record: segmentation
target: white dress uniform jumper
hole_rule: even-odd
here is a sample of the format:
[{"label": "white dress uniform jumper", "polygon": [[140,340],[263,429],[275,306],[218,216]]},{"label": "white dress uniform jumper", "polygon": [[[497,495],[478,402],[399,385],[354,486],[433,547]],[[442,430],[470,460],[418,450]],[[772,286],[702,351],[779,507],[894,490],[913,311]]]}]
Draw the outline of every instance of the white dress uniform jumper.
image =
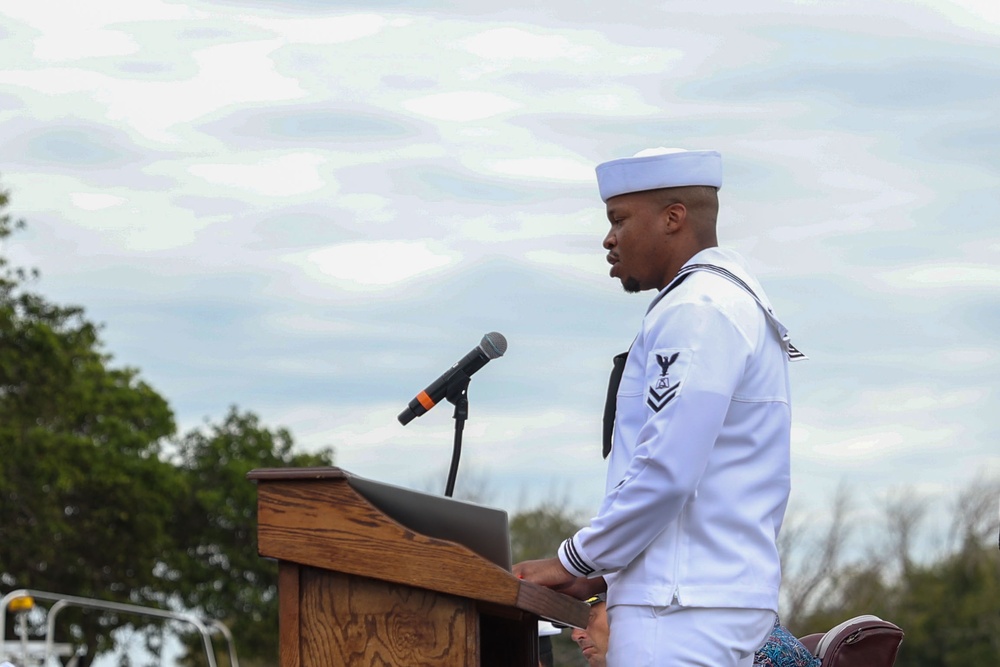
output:
[{"label": "white dress uniform jumper", "polygon": [[[714,247],[696,254],[654,299],[626,359],[616,399],[616,414],[604,502],[593,522],[564,543],[558,553],[563,566],[578,576],[604,576],[608,583],[608,604],[611,617],[646,612],[612,609],[620,605],[658,609],[681,608],[716,609],[731,616],[737,610],[756,610],[755,627],[765,639],[777,608],[780,568],[776,544],[790,489],[790,399],[787,361],[805,357],[794,347],[761,288],[737,253]],[[622,643],[621,630],[648,626],[633,620],[612,628],[612,647]],[[719,651],[735,644],[735,637],[720,637]],[[751,647],[731,664],[741,664],[758,646]],[[635,630],[645,642],[650,630]]]}]

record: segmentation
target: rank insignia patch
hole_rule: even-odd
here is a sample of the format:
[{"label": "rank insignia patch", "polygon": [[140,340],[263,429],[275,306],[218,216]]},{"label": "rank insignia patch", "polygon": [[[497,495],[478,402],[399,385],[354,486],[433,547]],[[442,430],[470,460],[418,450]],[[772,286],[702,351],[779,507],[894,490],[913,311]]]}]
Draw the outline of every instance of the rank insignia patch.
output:
[{"label": "rank insignia patch", "polygon": [[649,356],[649,360],[647,364],[647,373],[648,383],[646,397],[646,404],[653,412],[658,413],[672,401],[678,394],[690,363],[690,350],[654,350]]},{"label": "rank insignia patch", "polygon": [[680,382],[672,386],[665,386],[662,392],[658,392],[654,387],[649,388],[647,399],[647,405],[657,413],[671,401],[677,394],[680,387]]}]

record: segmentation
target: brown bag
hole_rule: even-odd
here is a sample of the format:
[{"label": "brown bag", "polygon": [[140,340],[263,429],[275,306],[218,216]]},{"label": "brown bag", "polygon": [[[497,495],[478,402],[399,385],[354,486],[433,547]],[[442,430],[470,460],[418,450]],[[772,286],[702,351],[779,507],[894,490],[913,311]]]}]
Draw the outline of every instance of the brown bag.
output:
[{"label": "brown bag", "polygon": [[904,633],[897,625],[872,615],[863,615],[846,620],[825,633],[809,635],[800,639],[821,661],[822,667],[893,667]]}]

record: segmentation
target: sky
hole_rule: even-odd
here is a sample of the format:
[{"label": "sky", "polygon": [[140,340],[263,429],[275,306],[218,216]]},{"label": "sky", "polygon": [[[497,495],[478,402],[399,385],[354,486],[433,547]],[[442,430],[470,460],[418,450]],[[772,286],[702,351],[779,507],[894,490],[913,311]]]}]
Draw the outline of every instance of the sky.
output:
[{"label": "sky", "polygon": [[838,484],[846,483],[862,509],[908,491],[941,508],[969,480],[999,475],[1000,275],[1000,4],[984,0],[570,2],[395,0],[334,1],[0,0],[0,185],[11,192],[11,212],[30,224],[2,249],[11,259],[42,271],[37,289],[56,303],[84,305],[117,365],[133,367],[172,404],[181,432],[222,420],[231,404],[257,413],[268,427],[288,427],[300,449],[334,446],[337,465],[365,477],[440,493],[445,486],[454,423],[447,403],[404,427],[395,418],[410,399],[493,330],[506,336],[509,351],[474,376],[457,489],[512,512],[548,499],[593,513],[604,491],[600,424],[612,356],[627,349],[653,294],[628,295],[610,278],[601,242],[608,226],[594,177],[595,164],[657,146],[719,149],[725,163],[719,241],[745,255],[808,362],[793,364],[793,511],[822,517]]}]

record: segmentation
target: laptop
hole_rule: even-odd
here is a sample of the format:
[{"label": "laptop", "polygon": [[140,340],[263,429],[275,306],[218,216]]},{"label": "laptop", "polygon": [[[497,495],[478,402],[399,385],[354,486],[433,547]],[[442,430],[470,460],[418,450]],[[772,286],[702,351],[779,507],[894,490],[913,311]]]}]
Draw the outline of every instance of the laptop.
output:
[{"label": "laptop", "polygon": [[397,522],[420,534],[461,544],[491,562],[508,571],[512,569],[512,559],[509,535],[508,516],[506,511],[456,499],[421,492],[348,474],[347,482],[373,505]]}]

